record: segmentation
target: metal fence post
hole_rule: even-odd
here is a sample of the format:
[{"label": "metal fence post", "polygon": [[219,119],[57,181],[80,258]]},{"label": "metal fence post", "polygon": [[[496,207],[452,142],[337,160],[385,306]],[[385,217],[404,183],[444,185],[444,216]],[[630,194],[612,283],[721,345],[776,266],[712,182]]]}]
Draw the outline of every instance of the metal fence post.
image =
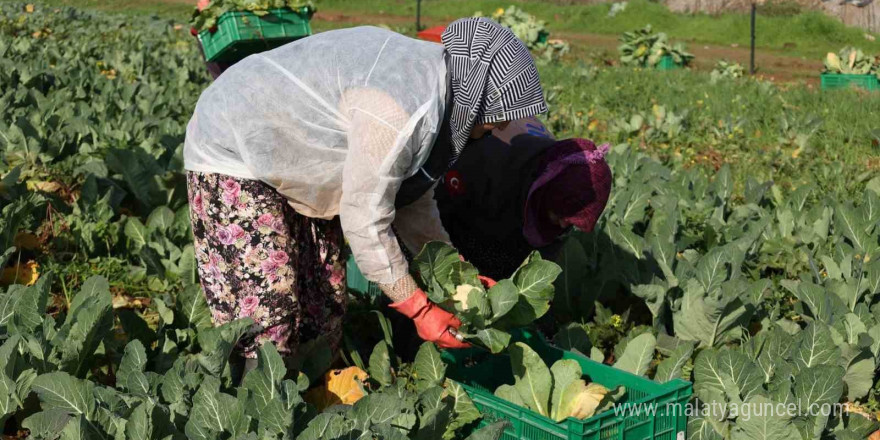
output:
[{"label": "metal fence post", "polygon": [[755,58],[756,31],[756,21],[757,3],[753,1],[751,4],[751,14],[750,57],[750,74],[753,75],[756,73]]}]

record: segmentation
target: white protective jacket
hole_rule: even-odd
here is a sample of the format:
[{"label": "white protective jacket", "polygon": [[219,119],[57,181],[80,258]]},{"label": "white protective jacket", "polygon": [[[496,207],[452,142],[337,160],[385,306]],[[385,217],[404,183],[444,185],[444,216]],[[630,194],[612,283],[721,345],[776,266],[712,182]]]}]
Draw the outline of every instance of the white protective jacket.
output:
[{"label": "white protective jacket", "polygon": [[431,191],[418,201],[396,212],[394,198],[403,180],[414,174],[427,158],[442,123],[447,91],[447,72],[442,45],[413,39],[377,27],[360,27],[317,34],[270,51],[249,56],[224,72],[201,96],[187,128],[184,156],[187,171],[214,173],[264,181],[285,196],[298,213],[309,217],[327,219],[340,215],[342,227],[358,265],[367,279],[382,284],[393,284],[408,274],[408,265],[392,231],[393,221],[406,245],[415,252],[429,240],[449,240],[442,226]]}]

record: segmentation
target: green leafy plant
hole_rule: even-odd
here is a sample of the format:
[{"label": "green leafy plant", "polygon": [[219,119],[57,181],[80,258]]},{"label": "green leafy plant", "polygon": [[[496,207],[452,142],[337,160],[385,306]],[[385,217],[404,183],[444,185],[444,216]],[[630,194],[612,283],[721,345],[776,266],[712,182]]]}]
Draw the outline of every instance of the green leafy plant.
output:
[{"label": "green leafy plant", "polygon": [[[866,438],[879,426],[861,414],[879,409],[876,377],[880,280],[875,121],[851,116],[877,106],[878,96],[865,95],[853,100],[835,100],[807,89],[765,81],[715,81],[702,74],[658,75],[634,69],[608,69],[609,57],[598,53],[593,64],[579,68],[566,62],[539,65],[551,108],[546,122],[557,137],[617,137],[620,142],[606,158],[615,174],[611,198],[594,231],[574,233],[564,245],[551,308],[537,325],[561,347],[660,382],[682,378],[695,383],[695,409],[712,408],[711,403],[842,403],[847,410],[831,417],[715,414],[691,416],[688,433],[691,439]],[[199,94],[209,83],[201,57],[186,29],[166,20],[88,12],[70,8],[0,3],[0,230],[0,248],[32,242],[0,258],[0,268],[13,271],[28,261],[40,265],[34,286],[10,285],[0,295],[0,419],[11,429],[29,429],[31,438],[181,438],[201,432],[222,438],[296,438],[317,414],[294,396],[308,379],[320,378],[332,355],[319,341],[303,344],[312,362],[292,361],[279,386],[265,346],[258,371],[239,381],[239,365],[225,360],[246,322],[211,330],[211,314],[194,282],[185,214],[186,191],[181,152],[186,125]],[[364,394],[398,394],[417,405],[397,412],[417,419],[412,428],[386,433],[395,438],[432,432],[429,413],[429,388],[444,388],[440,402],[464,402],[454,382],[441,382],[397,358],[389,335],[382,346],[364,345],[363,357],[347,357],[371,373]],[[463,437],[476,422],[472,410],[454,411],[443,437]],[[215,402],[229,409],[229,423],[209,423]],[[272,390],[272,401],[255,416],[257,389]],[[357,419],[350,407],[336,407],[346,425]],[[842,69],[849,69],[849,53],[837,56]],[[460,314],[450,290],[446,307]],[[371,421],[368,431],[381,438],[379,424]],[[864,57],[857,56],[852,68],[864,69]],[[277,404],[286,410],[275,422]],[[499,434],[481,430],[474,438]],[[419,365],[434,357],[423,352]]]},{"label": "green leafy plant", "polygon": [[25,184],[18,182],[21,175],[21,167],[15,167],[0,180],[0,201],[4,202],[0,212],[0,248],[5,249],[13,245],[16,236],[20,231],[28,229],[34,224],[34,219],[39,218],[36,212],[41,209],[45,209],[45,197],[38,193],[28,191]]},{"label": "green leafy plant", "polygon": [[670,142],[680,137],[684,132],[687,126],[686,122],[688,115],[687,111],[677,113],[672,110],[660,105],[653,105],[649,115],[641,112],[634,114],[628,118],[621,118],[612,122],[611,131],[623,139],[643,138],[645,142]]},{"label": "green leafy plant", "polygon": [[[546,27],[546,22],[538,19],[517,6],[510,5],[507,9],[499,8],[489,17],[506,27],[510,28],[513,32],[527,47],[538,55],[538,60],[542,62],[548,62],[558,59],[570,51],[570,46],[566,41],[555,39],[549,39],[549,32]],[[483,16],[482,12],[476,12],[475,17]]]},{"label": "green leafy plant", "polygon": [[132,268],[131,275],[136,280],[149,276],[157,278],[152,284],[162,284],[160,291],[168,287],[167,281],[180,281],[186,285],[196,284],[197,280],[195,253],[192,244],[178,245],[184,243],[188,243],[191,233],[188,206],[182,207],[175,212],[166,206],[159,206],[147,217],[146,225],[134,217],[126,219],[124,230],[129,252],[138,256],[138,264]]},{"label": "green leafy plant", "polygon": [[685,51],[683,44],[677,42],[674,46],[669,44],[667,35],[663,33],[653,33],[651,25],[646,25],[644,28],[624,33],[620,38],[621,44],[618,48],[621,64],[629,66],[652,67],[658,65],[664,56],[671,56],[676,65],[687,66],[695,56]]},{"label": "green leafy plant", "polygon": [[[453,439],[461,428],[468,426],[480,418],[480,413],[465,392],[454,382],[445,379],[446,367],[434,345],[430,343],[421,344],[413,364],[404,366],[395,377],[384,357],[387,352],[387,346],[383,340],[376,346],[370,359],[370,374],[382,384],[352,405],[328,410],[314,418],[297,438],[301,440],[316,440],[330,437],[365,438]],[[506,423],[502,421],[474,432],[468,439],[498,438]]]},{"label": "green leafy plant", "polygon": [[714,83],[723,79],[735,79],[742,78],[745,74],[745,69],[740,63],[724,60],[718,60],[710,75]]},{"label": "green leafy plant", "polygon": [[[711,438],[746,438],[770,426],[782,436],[859,435],[876,429],[877,424],[854,416],[826,417],[808,412],[808,406],[866,402],[876,381],[878,326],[875,303],[880,287],[880,264],[875,261],[880,249],[876,192],[868,189],[859,204],[837,203],[822,197],[811,184],[785,194],[771,183],[748,182],[745,200],[732,204],[733,184],[729,167],[723,166],[711,179],[691,172],[676,172],[666,177],[653,160],[619,149],[607,158],[626,188],[611,197],[603,223],[592,234],[575,235],[567,246],[579,246],[593,259],[581,282],[590,285],[616,285],[643,300],[651,315],[650,326],[668,334],[659,339],[635,329],[613,349],[614,366],[663,381],[684,377],[694,382],[697,409],[794,402],[800,415],[770,414],[758,421],[733,413],[718,413],[691,418],[689,430]],[[595,353],[586,332],[591,326],[568,325],[554,339],[560,346]],[[597,309],[596,323],[607,313]],[[569,295],[561,286],[557,296]]]},{"label": "green leafy plant", "polygon": [[585,419],[608,409],[625,394],[625,388],[621,387],[611,390],[597,383],[588,383],[584,380],[580,364],[574,360],[559,360],[549,368],[535,351],[525,344],[517,342],[510,349],[511,364],[514,374],[515,381],[513,385],[502,385],[495,390],[495,395],[510,402],[530,409],[535,412],[558,422],[570,417]]},{"label": "green leafy plant", "polygon": [[[507,9],[499,8],[490,15],[491,18],[500,24],[511,29],[517,37],[526,44],[529,49],[537,49],[542,42],[546,41],[549,33],[546,29],[546,22],[538,19],[533,15],[516,6],[511,5]],[[478,17],[483,16],[482,12],[478,12],[474,15]]]},{"label": "green leafy plant", "polygon": [[622,1],[620,2],[616,2],[612,4],[607,15],[610,19],[625,11],[628,5],[628,1]]},{"label": "green leafy plant", "polygon": [[[231,350],[251,322],[244,319],[211,329],[209,312],[199,291],[191,289],[180,295],[173,309],[157,298],[156,302],[162,322],[155,331],[136,314],[119,312],[130,339],[124,347],[113,337],[114,315],[108,282],[99,276],[86,280],[61,322],[45,314],[52,276],[44,273],[34,286],[12,285],[0,298],[4,319],[0,324],[6,337],[0,349],[4,353],[0,381],[19,384],[15,390],[6,388],[6,398],[15,403],[4,408],[2,417],[16,416],[19,410],[28,417],[18,421],[37,438],[72,438],[77,435],[96,437],[138,435],[142,438],[159,438],[193,432],[240,432],[248,424],[244,409],[245,401],[219,392],[220,387],[231,384],[228,360]],[[264,348],[264,362],[280,362],[270,345]],[[218,405],[230,412],[223,417],[223,425],[216,425]],[[27,398],[33,392],[39,397],[39,408],[33,408]],[[261,362],[260,372],[267,367]],[[114,352],[122,356],[114,359]]]},{"label": "green leafy plant", "polygon": [[197,8],[193,13],[190,23],[197,31],[201,31],[213,28],[224,13],[235,11],[245,11],[250,12],[257,16],[263,16],[267,14],[270,9],[275,9],[286,8],[305,12],[311,16],[316,10],[313,0],[211,0],[207,7],[200,11]]},{"label": "green leafy plant", "polygon": [[[108,282],[99,276],[88,279],[76,296],[64,320],[60,322],[45,314],[52,274],[44,274],[34,286],[12,285],[0,298],[4,341],[0,348],[0,418],[16,417],[38,439],[90,437],[156,438],[179,437],[206,439],[233,437],[320,439],[329,431],[354,436],[430,439],[454,438],[458,431],[479,419],[481,414],[458,385],[445,379],[445,367],[434,344],[423,343],[413,363],[393,372],[384,340],[375,347],[369,368],[377,386],[354,404],[318,413],[300,396],[329,367],[330,352],[320,340],[302,344],[297,355],[286,363],[270,342],[260,347],[257,366],[236,383],[229,358],[234,346],[252,324],[249,318],[214,327],[202,293],[194,286],[178,296],[171,307],[155,299],[160,321],[155,330],[132,311],[119,314],[130,340],[122,345],[113,338],[114,315]],[[502,422],[474,433],[472,438],[497,438],[504,426]],[[39,407],[29,403],[31,392],[38,397]],[[2,264],[13,252],[4,252]]]},{"label": "green leafy plant", "polygon": [[530,325],[549,310],[554,291],[553,283],[561,269],[553,262],[542,260],[537,252],[531,254],[510,279],[500,280],[493,286],[488,288],[480,282],[476,268],[471,264],[460,260],[458,252],[450,246],[438,241],[427,244],[415,259],[416,264],[428,296],[431,300],[458,316],[463,323],[459,331],[466,339],[482,345],[494,353],[499,353],[507,347],[510,341],[509,329]]},{"label": "green leafy plant", "polygon": [[847,47],[840,50],[838,54],[832,53],[828,53],[824,61],[824,73],[865,75],[866,74],[877,74],[878,66],[880,63],[876,57],[867,56],[863,51],[857,48]]}]

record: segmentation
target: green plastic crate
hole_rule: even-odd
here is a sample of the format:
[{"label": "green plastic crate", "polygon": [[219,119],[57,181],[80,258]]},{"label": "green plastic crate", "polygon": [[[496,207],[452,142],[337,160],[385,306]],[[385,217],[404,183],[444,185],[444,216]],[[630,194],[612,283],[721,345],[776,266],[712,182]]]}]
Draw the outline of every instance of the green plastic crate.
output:
[{"label": "green plastic crate", "polygon": [[313,12],[311,8],[306,7],[296,10],[287,8],[270,10],[266,15],[259,17],[249,11],[232,11],[224,13],[219,19],[215,31],[206,30],[199,33],[199,38],[203,47],[206,60],[214,62],[233,62],[238,61],[249,55],[272,49],[300,38],[311,35],[310,19]]},{"label": "green plastic crate", "polygon": [[656,67],[659,70],[671,70],[676,69],[682,67],[676,63],[671,55],[664,55],[660,60]]},{"label": "green plastic crate", "polygon": [[547,42],[549,37],[549,33],[546,31],[541,31],[538,33],[538,37],[537,41],[540,43],[545,43]]},{"label": "green plastic crate", "polygon": [[591,382],[597,382],[609,388],[621,385],[626,387],[626,394],[618,404],[624,409],[641,405],[653,404],[656,411],[652,416],[644,413],[637,415],[616,414],[613,409],[584,420],[569,418],[559,423],[525,408],[494,396],[493,392],[500,385],[514,383],[508,356],[493,355],[478,349],[444,351],[443,358],[448,364],[447,377],[461,384],[483,415],[480,427],[505,419],[512,422],[500,439],[505,440],[681,440],[686,438],[686,421],[685,406],[692,394],[692,383],[679,379],[662,384],[596,362],[576,353],[559,349],[549,345],[538,334],[525,330],[514,333],[514,339],[524,342],[534,349],[549,366],[559,359],[574,359],[580,364],[584,373]]},{"label": "green plastic crate", "polygon": [[366,295],[373,298],[377,297],[382,293],[377,284],[368,281],[363,275],[356,264],[353,256],[349,255],[346,265],[346,283],[349,290],[356,292],[362,295]]},{"label": "green plastic crate", "polygon": [[837,74],[821,74],[821,89],[826,90],[845,89],[853,87],[858,87],[870,91],[880,90],[880,81],[875,75]]}]

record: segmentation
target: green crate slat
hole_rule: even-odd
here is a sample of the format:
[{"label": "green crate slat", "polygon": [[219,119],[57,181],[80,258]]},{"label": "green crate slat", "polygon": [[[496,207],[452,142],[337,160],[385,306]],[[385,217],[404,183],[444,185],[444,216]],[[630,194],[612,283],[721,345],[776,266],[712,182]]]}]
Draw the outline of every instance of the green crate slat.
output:
[{"label": "green crate slat", "polygon": [[546,31],[541,31],[538,33],[538,37],[537,41],[540,43],[545,43],[547,42],[549,37],[549,33]]},{"label": "green crate slat", "polygon": [[[627,391],[622,401],[617,403],[625,408],[634,405],[655,405],[656,411],[653,415],[646,414],[625,416],[623,411],[619,416],[610,410],[585,420],[570,418],[558,423],[537,413],[494,396],[494,390],[500,385],[514,383],[508,356],[494,355],[475,349],[444,351],[443,358],[449,364],[447,377],[461,384],[483,415],[480,426],[485,426],[501,419],[509,420],[511,424],[501,438],[506,440],[677,440],[685,437],[687,419],[684,409],[692,394],[692,384],[680,379],[661,384],[611,367],[591,360],[581,355],[550,346],[537,334],[527,330],[521,330],[514,333],[514,340],[524,342],[533,348],[549,366],[559,359],[574,359],[581,365],[583,372],[590,380],[611,388],[622,385]],[[469,366],[464,365],[469,357],[476,359],[476,364]]]},{"label": "green crate slat", "polygon": [[821,90],[828,90],[847,89],[853,87],[858,87],[870,91],[880,90],[880,81],[875,75],[837,74],[821,74]]},{"label": "green crate slat", "polygon": [[656,67],[659,70],[671,70],[676,69],[682,67],[674,62],[674,58],[670,55],[664,55],[660,60]]},{"label": "green crate slat", "polygon": [[206,30],[199,33],[199,38],[202,44],[207,61],[220,62],[232,62],[240,60],[249,55],[278,47],[282,45],[311,34],[310,22],[311,12],[307,7],[299,10],[285,9],[271,9],[266,15],[259,17],[251,12],[245,11],[236,11],[226,12],[219,18],[215,32]]},{"label": "green crate slat", "polygon": [[377,284],[367,281],[357,266],[352,255],[349,255],[346,265],[346,282],[348,289],[373,298],[377,297],[382,293]]}]

